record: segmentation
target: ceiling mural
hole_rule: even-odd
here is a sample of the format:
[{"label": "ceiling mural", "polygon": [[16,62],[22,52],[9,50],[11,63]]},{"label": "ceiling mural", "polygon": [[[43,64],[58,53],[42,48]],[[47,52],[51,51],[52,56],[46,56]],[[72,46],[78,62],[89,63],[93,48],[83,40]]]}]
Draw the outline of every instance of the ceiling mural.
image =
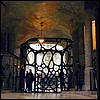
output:
[{"label": "ceiling mural", "polygon": [[64,37],[68,38],[72,38],[72,32],[74,29],[75,28],[80,27],[76,24],[78,23],[79,25],[83,22],[84,18],[83,16],[84,14],[84,1],[3,1],[6,5],[5,13],[4,18],[5,20],[3,21],[2,30],[4,32],[8,32],[8,31],[12,33],[16,36],[17,45],[19,45],[24,42],[30,38],[37,38],[40,33],[41,28],[40,23],[43,22],[43,28],[42,26],[43,36],[44,34],[46,38],[52,37],[57,38],[55,37],[62,38]]}]

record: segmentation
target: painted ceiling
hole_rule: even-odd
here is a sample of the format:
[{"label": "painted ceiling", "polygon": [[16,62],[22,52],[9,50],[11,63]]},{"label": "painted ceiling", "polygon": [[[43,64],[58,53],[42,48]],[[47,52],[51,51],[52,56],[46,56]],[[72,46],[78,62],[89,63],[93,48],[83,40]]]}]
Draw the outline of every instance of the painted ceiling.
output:
[{"label": "painted ceiling", "polygon": [[43,23],[42,30],[43,36],[44,34],[46,38],[58,38],[56,37],[65,38],[72,38],[72,32],[75,28],[80,27],[77,25],[79,25],[83,22],[84,18],[84,1],[3,1],[6,5],[3,18],[4,20],[3,19],[2,31],[7,32],[9,31],[12,35],[13,33],[16,38],[16,42],[18,46],[20,44],[31,38],[37,38],[41,31],[41,27],[40,23],[42,22]]}]

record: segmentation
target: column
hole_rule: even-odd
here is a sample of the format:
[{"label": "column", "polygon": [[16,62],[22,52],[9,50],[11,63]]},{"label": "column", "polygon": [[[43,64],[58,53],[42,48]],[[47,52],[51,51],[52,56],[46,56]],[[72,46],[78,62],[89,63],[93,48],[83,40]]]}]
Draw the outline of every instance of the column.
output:
[{"label": "column", "polygon": [[79,30],[77,29],[73,31],[72,35],[73,45],[73,50],[72,48],[73,52],[72,50],[73,54],[73,70],[72,83],[72,88],[75,88],[76,89],[77,84],[76,77],[75,72],[76,74],[77,67],[76,63],[76,59],[79,55],[79,36],[78,38],[79,34],[78,36]]},{"label": "column", "polygon": [[96,51],[97,59],[96,63],[97,67],[97,98],[99,98],[99,93],[100,87],[99,83],[100,85],[99,79],[100,81],[99,74],[99,69],[100,65],[99,60],[100,62],[99,58],[100,60],[100,53],[99,55],[100,49],[100,44],[99,46],[100,42],[100,38],[99,29],[99,24],[100,18],[99,20],[100,16],[99,11],[100,13],[99,8],[99,6],[96,10],[96,42],[97,46],[96,44],[97,50]]},{"label": "column", "polygon": [[85,13],[85,69],[84,72],[85,70],[84,75],[85,80],[84,78],[85,82],[84,89],[87,90],[91,90],[92,88],[92,84],[93,78],[92,80],[93,76],[92,78],[93,74],[92,61],[92,26],[91,15],[90,10],[87,10],[86,8]]}]

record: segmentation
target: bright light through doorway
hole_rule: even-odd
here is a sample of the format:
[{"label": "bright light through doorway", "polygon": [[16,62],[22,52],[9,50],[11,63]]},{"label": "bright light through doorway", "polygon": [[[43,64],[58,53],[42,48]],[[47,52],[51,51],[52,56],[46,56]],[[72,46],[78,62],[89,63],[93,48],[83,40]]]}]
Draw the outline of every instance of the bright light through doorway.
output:
[{"label": "bright light through doorway", "polygon": [[[33,63],[34,59],[36,58],[34,57],[35,56],[33,52],[31,52],[28,54],[28,60],[31,65]],[[36,62],[38,65],[41,65],[42,59],[43,58],[43,53],[40,53],[37,55],[38,57],[37,57],[36,59]],[[57,53],[54,55],[54,61],[55,61],[55,64],[57,62],[59,64],[61,63],[61,57],[59,53]],[[40,44],[37,43],[36,44],[30,44],[30,47],[33,48],[34,50],[40,50],[41,48]],[[45,49],[49,49],[55,46],[55,44],[44,44],[42,45]],[[30,68],[32,71],[33,74],[35,74],[35,68],[33,66],[29,66],[29,65],[26,66],[26,70],[25,73],[26,73],[26,71],[29,71]],[[59,45],[57,45],[57,48],[56,48],[57,50],[63,50],[63,47]],[[47,55],[49,57],[52,55],[50,53],[47,53]],[[48,63],[46,58],[44,62],[46,62],[46,64]],[[33,87],[32,88],[34,89],[34,82],[33,82]],[[55,59],[60,58],[57,61]],[[51,64],[49,67],[51,67],[53,65]],[[26,83],[25,83],[25,88],[26,88]],[[55,48],[52,49],[55,50]],[[57,68],[55,68],[55,71]],[[45,72],[48,72],[45,70]],[[27,52],[28,53],[28,51]],[[65,57],[64,58],[65,58]],[[37,58],[38,58],[38,59]],[[65,60],[65,59],[64,60]]]}]

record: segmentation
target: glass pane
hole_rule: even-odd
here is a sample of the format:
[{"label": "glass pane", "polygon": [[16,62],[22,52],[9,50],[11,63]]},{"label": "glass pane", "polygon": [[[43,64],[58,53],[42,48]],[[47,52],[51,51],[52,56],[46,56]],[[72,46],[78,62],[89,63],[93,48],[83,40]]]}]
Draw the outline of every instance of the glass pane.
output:
[{"label": "glass pane", "polygon": [[27,59],[30,65],[31,64],[34,62],[34,53],[32,52],[30,52],[27,57]]},{"label": "glass pane", "polygon": [[47,67],[51,59],[52,55],[52,53],[51,52],[47,52],[44,57],[44,62]]},{"label": "glass pane", "polygon": [[55,53],[53,56],[53,60],[56,65],[60,65],[61,63],[61,55],[59,53]]},{"label": "glass pane", "polygon": [[36,61],[37,65],[39,65],[40,66],[42,62],[43,57],[43,53],[38,53],[36,57]]}]

